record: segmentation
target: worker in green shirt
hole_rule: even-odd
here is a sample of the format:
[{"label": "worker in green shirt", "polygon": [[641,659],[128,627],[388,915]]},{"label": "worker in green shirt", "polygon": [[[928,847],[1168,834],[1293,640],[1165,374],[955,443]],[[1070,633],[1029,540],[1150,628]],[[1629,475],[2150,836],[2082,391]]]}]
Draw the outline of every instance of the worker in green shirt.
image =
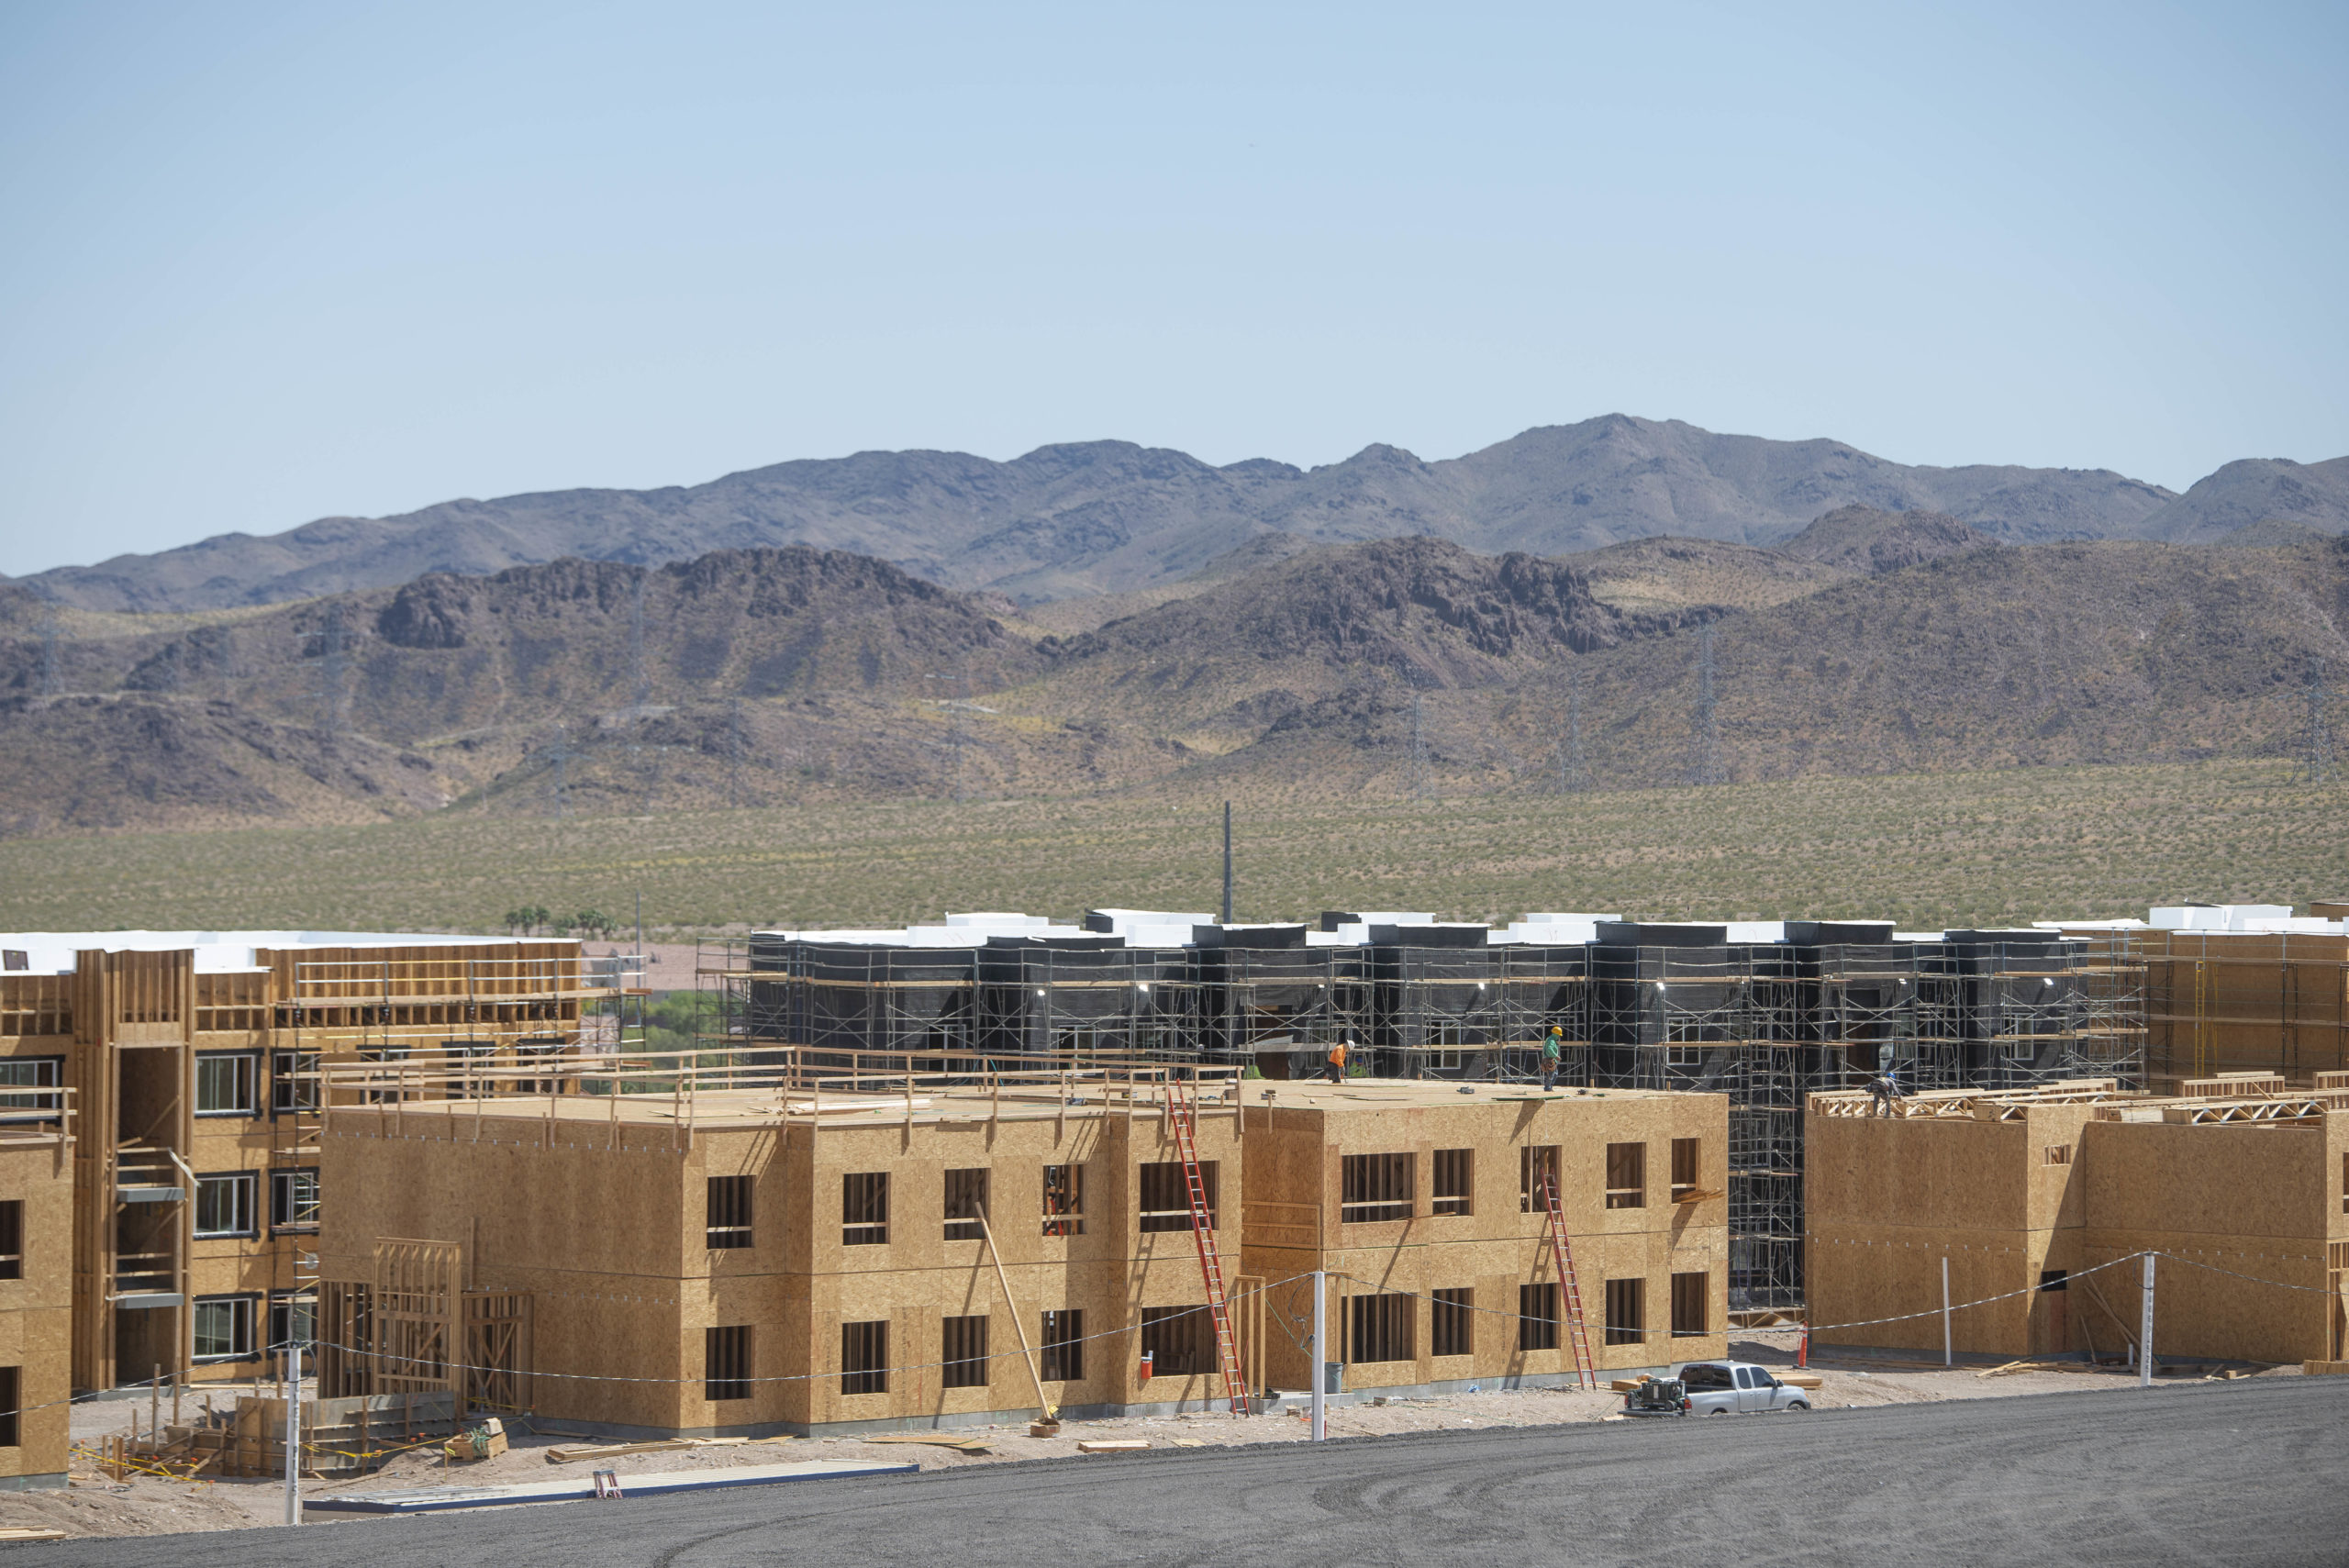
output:
[{"label": "worker in green shirt", "polygon": [[1562,1028],[1554,1023],[1549,1027],[1542,1041],[1541,1054],[1543,1074],[1542,1087],[1546,1091],[1553,1089],[1560,1070],[1564,1041]]}]

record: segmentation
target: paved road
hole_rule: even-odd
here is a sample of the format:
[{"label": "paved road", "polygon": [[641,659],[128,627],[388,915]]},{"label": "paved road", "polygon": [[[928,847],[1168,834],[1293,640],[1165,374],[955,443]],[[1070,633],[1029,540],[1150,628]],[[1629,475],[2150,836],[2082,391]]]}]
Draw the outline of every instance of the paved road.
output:
[{"label": "paved road", "polygon": [[2143,1563],[2342,1564],[2349,1552],[2349,1378],[2286,1379],[1775,1416],[1430,1433],[1235,1451],[1165,1451],[687,1496],[344,1522],[309,1528],[22,1548],[46,1565],[100,1564],[420,1568],[468,1562],[721,1568],[774,1562],[842,1568],[1088,1568],[1094,1564],[1267,1564],[1267,1568],[1466,1563]]}]

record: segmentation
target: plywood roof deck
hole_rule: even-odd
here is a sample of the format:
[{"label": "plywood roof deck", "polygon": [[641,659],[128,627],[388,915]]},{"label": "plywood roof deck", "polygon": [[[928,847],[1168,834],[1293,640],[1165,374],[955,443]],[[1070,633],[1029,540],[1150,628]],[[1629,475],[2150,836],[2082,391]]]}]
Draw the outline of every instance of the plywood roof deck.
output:
[{"label": "plywood roof deck", "polygon": [[[814,1092],[768,1084],[740,1088],[698,1086],[620,1093],[526,1092],[530,1068],[485,1073],[452,1096],[441,1076],[407,1078],[405,1090],[376,1068],[328,1067],[333,1118],[354,1114],[434,1122],[489,1119],[551,1120],[567,1125],[669,1126],[683,1122],[703,1130],[752,1129],[784,1124],[832,1126],[950,1124],[993,1120],[1070,1120],[1163,1115],[1166,1095],[1163,1085],[1072,1073],[1063,1094],[1047,1084],[1007,1081],[999,1090],[970,1081],[858,1092],[827,1088]],[[1340,1084],[1233,1079],[1183,1084],[1185,1099],[1196,1096],[1202,1117],[1230,1116],[1236,1095],[1249,1106],[1341,1113],[1554,1102],[1660,1100],[1676,1097],[1664,1091],[1601,1088],[1540,1093],[1506,1085],[1458,1085],[1427,1081],[1353,1079]],[[593,1079],[596,1070],[566,1062],[562,1071]]]}]

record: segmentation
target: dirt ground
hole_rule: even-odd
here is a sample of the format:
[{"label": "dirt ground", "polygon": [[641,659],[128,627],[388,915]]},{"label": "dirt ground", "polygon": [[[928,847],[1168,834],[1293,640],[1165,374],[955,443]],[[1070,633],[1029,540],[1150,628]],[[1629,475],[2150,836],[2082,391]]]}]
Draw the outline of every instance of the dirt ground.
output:
[{"label": "dirt ground", "polygon": [[[642,1454],[607,1462],[624,1482],[630,1473],[769,1464],[814,1459],[918,1464],[925,1471],[999,1464],[1036,1458],[1074,1456],[1079,1440],[1141,1438],[1155,1448],[1203,1448],[1307,1441],[1308,1423],[1300,1399],[1295,1407],[1247,1418],[1208,1413],[1064,1423],[1058,1438],[1030,1439],[1022,1424],[956,1429],[940,1435],[948,1441],[979,1440],[988,1446],[984,1455],[920,1443],[876,1442],[853,1438],[769,1439],[735,1445]],[[280,1524],[284,1517],[283,1482],[231,1479],[183,1482],[144,1476],[113,1484],[95,1469],[95,1440],[147,1421],[145,1401],[104,1400],[75,1407],[72,1482],[64,1491],[0,1494],[0,1527],[55,1527],[76,1536],[140,1536]],[[1813,1399],[1820,1410],[2051,1394],[2129,1386],[2136,1374],[2114,1370],[1997,1372],[1982,1362],[1950,1369],[1917,1362],[1820,1353],[1809,1366],[1823,1380]],[[1621,1396],[1611,1392],[1540,1389],[1468,1393],[1330,1406],[1327,1420],[1330,1439],[1440,1429],[1533,1427],[1620,1418]],[[397,1456],[374,1474],[353,1481],[304,1482],[305,1496],[431,1485],[514,1484],[558,1472],[584,1478],[589,1465],[549,1462],[547,1449],[596,1440],[562,1432],[532,1434],[509,1422],[509,1452],[469,1464],[449,1464],[433,1447]],[[1777,1347],[1740,1340],[1731,1346],[1731,1357],[1786,1369],[1793,1357]],[[2260,1369],[2238,1363],[2235,1374],[2267,1378],[2300,1375],[2299,1367]],[[212,1396],[222,1407],[233,1405],[233,1389]]]}]

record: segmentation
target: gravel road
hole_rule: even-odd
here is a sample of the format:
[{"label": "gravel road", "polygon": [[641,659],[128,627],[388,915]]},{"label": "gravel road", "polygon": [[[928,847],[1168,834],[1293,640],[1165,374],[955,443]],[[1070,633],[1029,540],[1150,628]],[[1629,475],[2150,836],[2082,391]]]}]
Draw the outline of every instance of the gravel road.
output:
[{"label": "gravel road", "polygon": [[[2340,1441],[2349,1428],[2349,1379],[2288,1378],[1752,1417],[1407,1433],[1311,1445],[1165,1450],[697,1496],[316,1525],[302,1531],[243,1530],[146,1539],[136,1549],[147,1568],[307,1567],[345,1555],[380,1568],[490,1562],[707,1568],[818,1562],[830,1568],[1086,1568],[1093,1564],[1264,1563],[1269,1568],[1498,1562],[1638,1563],[2340,1563],[2349,1559],[2349,1502]],[[120,1563],[124,1542],[95,1540],[31,1548],[47,1565]]]}]

